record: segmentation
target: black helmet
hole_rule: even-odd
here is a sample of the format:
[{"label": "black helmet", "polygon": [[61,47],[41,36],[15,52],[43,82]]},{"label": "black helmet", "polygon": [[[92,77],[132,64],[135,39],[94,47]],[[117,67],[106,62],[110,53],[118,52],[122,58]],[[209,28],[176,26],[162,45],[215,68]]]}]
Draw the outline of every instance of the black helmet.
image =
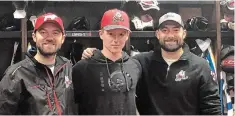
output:
[{"label": "black helmet", "polygon": [[8,14],[4,14],[4,15],[0,17],[0,30],[3,31],[19,31],[20,29],[20,23],[21,25],[20,19],[14,19],[13,13],[6,13]]},{"label": "black helmet", "polygon": [[221,51],[221,67],[223,71],[230,73],[234,73],[234,46],[226,45],[224,45]]},{"label": "black helmet", "polygon": [[234,73],[226,73],[226,79],[228,87],[228,90],[233,90],[234,88]]},{"label": "black helmet", "polygon": [[73,20],[72,21],[69,25],[67,29],[68,30],[72,31],[81,30],[90,30],[90,25],[88,20],[83,16],[84,17],[77,17]]},{"label": "black helmet", "polygon": [[185,26],[185,27],[187,30],[200,31],[206,31],[208,28],[208,24],[209,24],[207,19],[204,17],[194,17],[192,18],[187,20]]}]

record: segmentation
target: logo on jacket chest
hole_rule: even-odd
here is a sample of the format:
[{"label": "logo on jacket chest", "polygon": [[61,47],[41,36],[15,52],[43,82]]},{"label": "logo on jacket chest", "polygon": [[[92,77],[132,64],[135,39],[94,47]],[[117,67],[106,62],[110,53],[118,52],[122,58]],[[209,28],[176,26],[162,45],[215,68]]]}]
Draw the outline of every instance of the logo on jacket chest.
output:
[{"label": "logo on jacket chest", "polygon": [[66,88],[68,88],[72,82],[71,79],[70,81],[67,75],[65,77],[65,82],[64,82],[66,86]]},{"label": "logo on jacket chest", "polygon": [[180,81],[189,79],[187,78],[189,77],[185,75],[185,71],[182,70],[177,74],[176,75],[175,81]]}]

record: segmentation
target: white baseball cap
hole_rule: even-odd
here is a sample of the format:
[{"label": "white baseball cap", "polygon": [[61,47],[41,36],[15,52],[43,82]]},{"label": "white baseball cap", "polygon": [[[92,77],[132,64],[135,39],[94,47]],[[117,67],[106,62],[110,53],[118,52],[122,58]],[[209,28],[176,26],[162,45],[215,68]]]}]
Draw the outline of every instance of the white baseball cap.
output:
[{"label": "white baseball cap", "polygon": [[170,12],[167,13],[160,17],[158,25],[158,27],[163,23],[166,21],[172,21],[176,22],[182,26],[183,28],[184,26],[184,24],[182,19],[180,15],[176,13]]}]

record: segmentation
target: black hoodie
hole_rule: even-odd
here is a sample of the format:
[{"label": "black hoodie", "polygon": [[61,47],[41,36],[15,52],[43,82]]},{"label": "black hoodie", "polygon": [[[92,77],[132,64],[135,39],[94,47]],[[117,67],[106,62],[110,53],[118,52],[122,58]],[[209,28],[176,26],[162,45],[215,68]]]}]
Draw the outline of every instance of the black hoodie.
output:
[{"label": "black hoodie", "polygon": [[74,85],[75,95],[76,102],[79,104],[79,114],[84,115],[90,114],[91,115],[136,115],[135,95],[135,91],[136,85],[141,73],[141,67],[138,61],[131,58],[124,52],[122,54],[122,58],[114,62],[105,57],[101,52],[102,51],[97,50],[91,58],[79,61],[73,68],[73,72],[72,73]]}]

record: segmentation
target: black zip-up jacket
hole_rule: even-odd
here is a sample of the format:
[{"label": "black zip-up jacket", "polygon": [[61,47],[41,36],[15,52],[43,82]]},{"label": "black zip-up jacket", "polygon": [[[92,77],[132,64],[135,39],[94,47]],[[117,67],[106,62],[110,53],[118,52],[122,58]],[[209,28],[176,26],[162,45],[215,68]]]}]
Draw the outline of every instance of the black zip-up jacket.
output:
[{"label": "black zip-up jacket", "polygon": [[78,104],[79,112],[80,115],[136,115],[135,93],[137,82],[141,74],[141,67],[138,61],[129,57],[124,51],[122,57],[114,62],[105,57],[99,50],[96,50],[91,58],[79,61],[73,68],[73,72],[72,72],[75,94],[75,99]]},{"label": "black zip-up jacket", "polygon": [[29,54],[27,54],[26,59],[22,60],[22,61],[11,66],[7,69],[1,82],[0,83],[0,114],[3,115],[11,114],[32,115],[56,115],[77,114],[74,112],[76,108],[74,104],[73,91],[72,77],[71,73],[72,69],[72,64],[65,58],[58,56],[56,57],[56,61],[54,69],[54,76],[50,69],[46,66],[38,62]]},{"label": "black zip-up jacket", "polygon": [[183,48],[184,52],[178,61],[175,62],[169,66],[162,57],[160,49],[156,50],[155,52],[151,52],[145,53],[135,56],[141,64],[143,70],[142,77],[139,81],[137,87],[137,97],[136,101],[138,110],[140,114],[163,115],[197,115],[201,114],[206,115],[212,115],[221,114],[219,94],[218,88],[218,84],[214,81],[211,75],[211,71],[208,63],[206,60],[195,55],[190,52],[188,46],[185,44]]}]

